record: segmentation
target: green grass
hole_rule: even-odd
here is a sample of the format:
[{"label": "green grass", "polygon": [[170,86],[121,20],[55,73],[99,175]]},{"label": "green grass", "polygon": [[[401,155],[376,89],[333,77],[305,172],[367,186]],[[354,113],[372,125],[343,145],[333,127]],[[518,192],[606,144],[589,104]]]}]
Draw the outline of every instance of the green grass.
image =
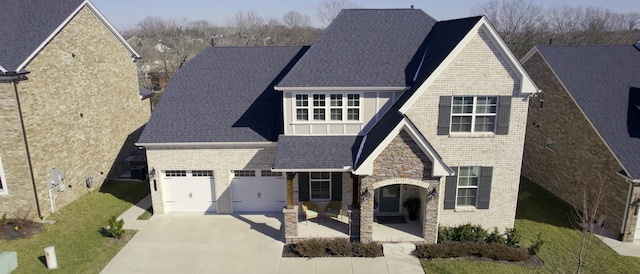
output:
[{"label": "green grass", "polygon": [[[518,206],[516,215],[515,226],[522,236],[521,246],[527,247],[534,241],[537,233],[541,232],[545,242],[538,255],[544,262],[544,267],[528,267],[496,262],[455,260],[438,262],[422,260],[425,273],[575,273],[577,256],[580,242],[580,232],[573,228],[569,220],[572,208],[552,194],[536,184],[523,177],[520,187]],[[596,238],[598,245],[592,252],[591,260],[587,261],[590,273],[636,273],[640,267],[640,258],[621,256]]]},{"label": "green grass", "polygon": [[[109,218],[113,215],[118,216],[149,193],[148,184],[137,182],[110,182],[103,185],[99,192],[84,195],[52,215],[48,219],[55,220],[56,224],[46,224],[40,233],[31,236],[30,238],[10,241],[1,241],[0,250],[18,251],[18,267],[13,274],[28,273],[45,273],[49,272],[43,262],[44,248],[51,245],[55,246],[59,273],[99,273],[126,243],[126,241],[106,237],[101,234],[100,229],[106,226]],[[127,231],[127,235],[133,235],[136,231]]]},{"label": "green grass", "polygon": [[151,218],[152,214],[152,207],[150,207],[146,209],[141,215],[137,217],[137,220],[149,220]]}]

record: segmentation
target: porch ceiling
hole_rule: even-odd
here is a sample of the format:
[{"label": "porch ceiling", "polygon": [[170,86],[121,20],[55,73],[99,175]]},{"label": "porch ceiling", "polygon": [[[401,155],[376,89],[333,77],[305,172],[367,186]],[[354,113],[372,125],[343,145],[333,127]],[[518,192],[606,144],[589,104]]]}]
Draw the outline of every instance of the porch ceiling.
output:
[{"label": "porch ceiling", "polygon": [[274,170],[320,170],[324,169],[333,170],[342,170],[353,165],[354,158],[357,153],[361,139],[359,136],[291,136],[279,135],[273,167]]}]

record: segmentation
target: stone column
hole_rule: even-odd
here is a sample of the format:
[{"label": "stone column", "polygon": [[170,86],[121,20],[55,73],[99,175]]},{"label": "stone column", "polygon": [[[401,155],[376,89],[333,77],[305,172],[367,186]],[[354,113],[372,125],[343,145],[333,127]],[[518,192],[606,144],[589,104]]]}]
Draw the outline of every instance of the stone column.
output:
[{"label": "stone column", "polygon": [[291,209],[287,208],[283,209],[284,217],[285,242],[287,244],[293,243],[295,238],[297,238],[298,234],[298,206],[294,205]]},{"label": "stone column", "polygon": [[[437,243],[437,239],[438,225],[437,221],[438,213],[438,202],[439,198],[436,196],[432,196],[427,194],[425,206],[424,210],[423,233],[423,238],[429,243]],[[433,188],[437,191],[437,187]],[[429,193],[430,189],[426,192]]]},{"label": "stone column", "polygon": [[353,241],[359,241],[360,239],[360,220],[361,212],[359,208],[355,208],[351,206],[349,206],[349,230],[350,240]]},{"label": "stone column", "polygon": [[293,181],[295,173],[289,172],[286,173],[287,181],[287,203],[286,208],[289,209],[293,209],[294,205],[294,190]]},{"label": "stone column", "polygon": [[[364,243],[368,243],[373,241],[373,224],[374,202],[374,190],[372,185],[373,181],[371,177],[366,177],[360,180],[360,194],[361,198],[360,209],[360,241]],[[366,192],[369,193],[368,197],[362,195]]]}]

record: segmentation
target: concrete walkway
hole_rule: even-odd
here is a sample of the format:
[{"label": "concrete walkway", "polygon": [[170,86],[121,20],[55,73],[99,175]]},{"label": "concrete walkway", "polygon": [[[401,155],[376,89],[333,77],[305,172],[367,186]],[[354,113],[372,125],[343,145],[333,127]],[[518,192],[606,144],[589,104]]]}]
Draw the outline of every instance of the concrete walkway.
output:
[{"label": "concrete walkway", "polygon": [[640,243],[627,242],[623,242],[607,237],[602,236],[598,236],[602,241],[620,255],[627,256],[636,257],[640,257]]},{"label": "concrete walkway", "polygon": [[117,218],[125,220],[125,229],[140,230],[100,273],[262,273],[285,274],[293,273],[332,274],[423,274],[424,272],[418,259],[410,254],[416,247],[412,244],[384,244],[384,257],[372,258],[282,258],[283,237],[281,232],[282,220],[281,214],[252,215],[217,215],[173,214],[155,215],[148,221],[136,219],[152,204],[149,195]]}]

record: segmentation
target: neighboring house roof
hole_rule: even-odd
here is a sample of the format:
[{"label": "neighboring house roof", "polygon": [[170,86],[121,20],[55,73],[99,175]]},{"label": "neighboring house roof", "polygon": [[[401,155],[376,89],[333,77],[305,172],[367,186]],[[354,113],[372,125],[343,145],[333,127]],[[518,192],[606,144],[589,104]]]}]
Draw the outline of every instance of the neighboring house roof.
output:
[{"label": "neighboring house roof", "polygon": [[420,50],[426,36],[437,21],[420,9],[351,9],[341,11],[318,39],[284,79],[277,85],[277,89],[301,87],[384,87],[403,88],[411,85],[422,54]]},{"label": "neighboring house roof", "polygon": [[275,142],[283,132],[282,95],[272,87],[283,77],[308,47],[208,47],[201,52],[175,74],[167,86],[160,102],[143,132],[138,142],[142,144],[157,143],[205,143],[228,142]]},{"label": "neighboring house roof", "polygon": [[141,88],[139,89],[139,93],[140,95],[142,100],[147,99],[153,96],[154,93],[155,92],[145,88]]},{"label": "neighboring house roof", "polygon": [[635,106],[640,105],[640,49],[630,46],[606,46],[535,46],[537,51],[553,71],[582,111],[624,167],[626,175],[634,179],[640,179],[640,110]]},{"label": "neighboring house roof", "polygon": [[0,12],[0,59],[0,73],[21,72],[26,65],[83,7],[88,7],[129,51],[135,57],[140,57],[127,43],[115,29],[93,5],[90,1],[84,0],[4,0]]},{"label": "neighboring house roof", "polygon": [[291,136],[279,135],[273,167],[276,170],[307,170],[320,169],[324,170],[331,169],[342,170],[346,167],[351,167],[357,154],[361,137],[353,136]]}]

